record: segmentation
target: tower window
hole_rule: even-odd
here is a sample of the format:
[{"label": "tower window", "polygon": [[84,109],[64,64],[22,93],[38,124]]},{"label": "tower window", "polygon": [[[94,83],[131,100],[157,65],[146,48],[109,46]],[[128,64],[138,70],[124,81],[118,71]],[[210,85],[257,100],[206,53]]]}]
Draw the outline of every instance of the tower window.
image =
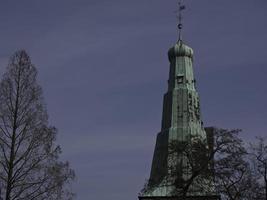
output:
[{"label": "tower window", "polygon": [[182,75],[178,75],[177,78],[177,83],[179,84],[183,83],[184,76]]}]

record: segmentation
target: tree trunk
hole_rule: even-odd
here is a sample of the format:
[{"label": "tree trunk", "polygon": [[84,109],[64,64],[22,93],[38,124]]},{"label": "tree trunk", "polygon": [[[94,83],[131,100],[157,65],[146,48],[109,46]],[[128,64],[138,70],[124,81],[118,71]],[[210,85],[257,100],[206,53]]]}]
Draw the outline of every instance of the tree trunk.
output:
[{"label": "tree trunk", "polygon": [[[267,200],[267,174],[265,177],[265,200]],[[267,172],[267,169],[266,170]]]},{"label": "tree trunk", "polygon": [[265,191],[265,200],[267,200],[267,167],[265,164],[264,168],[265,166],[264,173],[264,177]]},{"label": "tree trunk", "polygon": [[8,166],[8,173],[7,182],[6,195],[5,200],[11,200],[11,195],[13,178],[13,174],[15,155],[15,146],[16,140],[17,122],[18,108],[20,92],[20,70],[19,68],[18,77],[16,92],[16,96],[14,113],[13,118],[12,139],[11,143],[10,156]]},{"label": "tree trunk", "polygon": [[13,174],[14,160],[14,156],[15,140],[15,134],[13,131],[12,139],[12,143],[10,152],[10,156],[8,170],[7,186],[6,191],[6,198],[4,199],[9,200],[10,200],[10,198],[12,187],[12,178]]}]

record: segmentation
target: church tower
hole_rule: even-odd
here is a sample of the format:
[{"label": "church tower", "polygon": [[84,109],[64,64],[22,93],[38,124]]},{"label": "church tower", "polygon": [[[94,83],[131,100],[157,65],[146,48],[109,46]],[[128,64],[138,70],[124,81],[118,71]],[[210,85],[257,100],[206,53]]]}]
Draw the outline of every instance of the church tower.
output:
[{"label": "church tower", "polygon": [[[180,199],[181,193],[179,193],[179,187],[177,183],[177,176],[181,176],[181,180],[186,180],[190,175],[190,170],[186,170],[188,164],[186,158],[182,155],[178,153],[173,156],[171,144],[175,144],[178,145],[184,142],[190,142],[194,138],[200,138],[208,147],[207,136],[201,119],[200,106],[200,101],[198,93],[196,89],[196,82],[193,71],[193,50],[182,41],[181,36],[181,31],[182,27],[181,20],[181,12],[185,7],[179,4],[179,38],[177,43],[168,51],[168,55],[170,66],[168,84],[168,89],[164,96],[163,103],[163,110],[161,127],[161,131],[158,133],[154,153],[149,181],[139,196],[140,200],[155,200],[169,200]],[[220,199],[216,194],[213,182],[214,181],[212,176],[209,175],[197,181],[202,183],[201,186],[194,184],[196,183],[191,184],[188,190],[186,199],[209,200],[215,200]],[[172,169],[176,169],[175,175],[172,173]]]}]

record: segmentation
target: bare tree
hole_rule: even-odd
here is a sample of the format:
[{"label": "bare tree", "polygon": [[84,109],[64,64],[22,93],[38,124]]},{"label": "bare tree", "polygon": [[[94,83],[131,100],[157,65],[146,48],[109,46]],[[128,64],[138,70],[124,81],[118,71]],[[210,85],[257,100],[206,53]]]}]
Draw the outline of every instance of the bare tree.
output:
[{"label": "bare tree", "polygon": [[[247,172],[248,164],[244,159],[244,157],[247,153],[245,148],[244,148],[242,140],[238,136],[239,130],[236,130],[228,132],[227,130],[219,130],[215,136],[215,145],[219,141],[221,148],[215,156],[215,169],[216,185],[219,190],[221,195],[223,199],[236,200],[241,198],[245,189],[248,189],[243,187],[246,184],[243,184],[246,173]],[[222,137],[221,139],[218,137]]]},{"label": "bare tree", "polygon": [[[173,167],[170,169],[172,177],[175,177],[175,186],[177,190],[178,195],[184,198],[187,196],[190,191],[190,188],[194,187],[195,193],[198,189],[203,191],[205,185],[205,189],[212,189],[208,187],[211,180],[212,174],[212,170],[210,170],[210,165],[213,155],[211,155],[206,142],[203,138],[192,136],[189,140],[185,141],[174,141],[170,143],[170,158],[179,163],[174,163]],[[178,158],[178,160],[174,158]]]},{"label": "bare tree", "polygon": [[73,170],[69,168],[68,162],[60,162],[59,157],[61,151],[59,146],[55,145],[57,130],[48,124],[48,116],[43,102],[42,91],[36,80],[37,72],[36,68],[32,64],[30,58],[24,50],[17,52],[12,56],[8,65],[7,70],[0,84],[0,183],[2,187],[5,200],[48,200],[71,199],[72,195],[67,186],[73,180],[74,176]]},{"label": "bare tree", "polygon": [[257,182],[260,186],[262,192],[261,192],[264,197],[263,199],[267,200],[267,141],[260,137],[258,138],[257,139],[257,143],[255,143],[250,145],[250,150],[251,162],[253,166],[254,170],[253,170],[255,178],[256,176],[257,178]]},{"label": "bare tree", "polygon": [[234,200],[243,199],[245,193],[247,189],[245,181],[246,181],[249,164],[243,159],[243,152],[238,149],[236,150],[238,151],[231,149],[226,149],[226,150],[223,154],[216,162],[215,166],[216,182],[220,192],[224,199]]},{"label": "bare tree", "polygon": [[176,177],[176,182],[175,180],[177,190],[184,198],[190,194],[190,190],[206,190],[207,195],[213,193],[222,195],[222,199],[233,200],[245,199],[251,191],[252,186],[255,186],[255,181],[252,177],[248,162],[246,160],[247,153],[242,140],[240,139],[239,134],[240,130],[234,130],[214,129],[211,136],[207,137],[213,140],[208,142],[205,138],[194,136],[187,140],[179,142],[175,141],[171,144],[171,154],[175,156],[179,156],[184,164],[180,165],[178,164],[176,169],[171,169],[172,173],[172,176]]},{"label": "bare tree", "polygon": [[260,190],[259,185],[257,182],[257,178],[253,175],[253,170],[250,166],[247,148],[243,141],[239,136],[240,130],[234,130],[230,131],[221,129],[217,129],[215,133],[214,142],[216,148],[218,148],[218,143],[220,147],[214,157],[214,171],[216,187],[221,196],[222,200],[261,200]]}]

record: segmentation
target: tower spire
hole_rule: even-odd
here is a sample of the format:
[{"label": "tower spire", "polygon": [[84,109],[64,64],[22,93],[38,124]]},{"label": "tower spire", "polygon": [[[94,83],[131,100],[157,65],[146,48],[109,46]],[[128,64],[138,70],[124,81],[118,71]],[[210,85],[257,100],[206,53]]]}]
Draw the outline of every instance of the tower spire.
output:
[{"label": "tower spire", "polygon": [[[200,99],[195,86],[195,79],[193,69],[193,49],[186,45],[182,41],[182,11],[186,8],[182,3],[183,0],[178,0],[179,8],[176,15],[178,20],[179,40],[168,52],[168,56],[170,64],[168,87],[163,99],[163,108],[161,125],[161,129],[157,136],[150,176],[149,180],[140,194],[139,200],[163,200],[186,199],[195,200],[199,199],[212,200],[217,200],[221,199],[217,195],[215,187],[213,173],[206,173],[202,176],[194,177],[194,168],[191,164],[191,155],[189,159],[184,150],[188,143],[194,146],[195,141],[200,142],[206,147],[211,146],[208,142],[207,135],[202,122],[200,110]],[[212,169],[212,165],[202,168],[207,172]],[[195,160],[200,163],[194,163],[197,167],[204,160]],[[186,194],[182,193],[186,190]],[[212,132],[210,128],[209,132]]]},{"label": "tower spire", "polygon": [[185,5],[183,5],[182,0],[179,0],[178,5],[179,6],[178,11],[178,17],[177,15],[178,21],[178,32],[179,36],[178,41],[182,40],[182,30],[183,26],[182,21],[183,17],[182,15],[182,11],[185,10],[186,6],[185,8]]}]

